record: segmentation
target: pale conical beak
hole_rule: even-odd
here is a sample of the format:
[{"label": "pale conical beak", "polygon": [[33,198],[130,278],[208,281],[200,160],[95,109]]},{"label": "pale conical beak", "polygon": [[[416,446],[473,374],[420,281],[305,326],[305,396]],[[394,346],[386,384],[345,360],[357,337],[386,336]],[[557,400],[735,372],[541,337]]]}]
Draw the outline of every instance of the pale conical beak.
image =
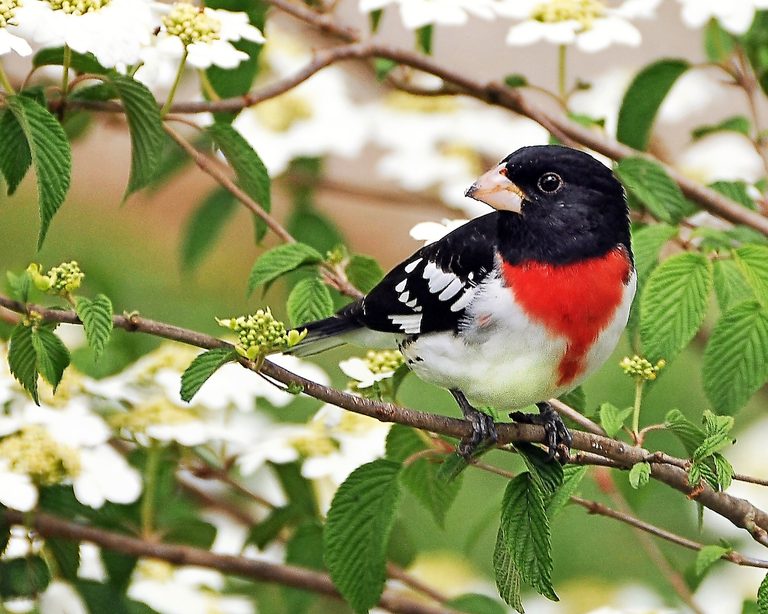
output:
[{"label": "pale conical beak", "polygon": [[525,196],[521,189],[507,178],[505,165],[501,164],[484,174],[465,192],[466,196],[489,205],[497,210],[506,210],[520,213],[522,200]]}]

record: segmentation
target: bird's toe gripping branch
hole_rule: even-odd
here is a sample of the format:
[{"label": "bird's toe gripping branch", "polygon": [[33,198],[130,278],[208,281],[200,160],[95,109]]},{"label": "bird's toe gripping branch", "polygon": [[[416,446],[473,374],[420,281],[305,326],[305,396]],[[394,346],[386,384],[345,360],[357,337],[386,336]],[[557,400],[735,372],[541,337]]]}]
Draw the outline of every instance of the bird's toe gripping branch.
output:
[{"label": "bird's toe gripping branch", "polygon": [[522,423],[540,425],[544,427],[549,459],[556,459],[564,465],[568,460],[570,448],[573,439],[571,434],[559,415],[549,403],[545,402],[536,403],[540,415],[534,415],[521,412],[512,412],[508,415],[517,422]]},{"label": "bird's toe gripping branch", "polygon": [[459,443],[457,449],[459,454],[468,460],[479,453],[495,445],[498,440],[498,435],[495,424],[491,416],[474,408],[467,400],[463,393],[457,390],[450,390],[459,405],[462,411],[464,418],[472,425],[472,434],[468,437],[463,438]]}]

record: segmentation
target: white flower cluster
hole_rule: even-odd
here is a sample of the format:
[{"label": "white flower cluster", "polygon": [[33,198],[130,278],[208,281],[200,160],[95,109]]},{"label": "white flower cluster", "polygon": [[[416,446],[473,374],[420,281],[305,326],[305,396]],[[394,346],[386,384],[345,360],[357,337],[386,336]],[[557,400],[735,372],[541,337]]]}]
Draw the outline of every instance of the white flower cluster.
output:
[{"label": "white flower cluster", "polygon": [[0,55],[14,51],[20,55],[29,55],[34,48],[52,48],[66,46],[79,53],[92,53],[104,67],[123,69],[156,60],[160,48],[164,57],[179,62],[183,56],[193,67],[204,68],[214,65],[231,69],[249,56],[234,47],[231,42],[243,39],[261,43],[264,39],[260,31],[249,23],[247,14],[199,7],[185,0],[172,5],[146,0],[0,0]]}]

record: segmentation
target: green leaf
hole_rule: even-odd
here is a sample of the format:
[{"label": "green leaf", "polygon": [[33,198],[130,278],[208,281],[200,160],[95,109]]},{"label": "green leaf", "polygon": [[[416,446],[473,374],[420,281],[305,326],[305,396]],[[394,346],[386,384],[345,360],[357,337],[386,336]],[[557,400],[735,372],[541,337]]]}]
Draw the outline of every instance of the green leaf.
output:
[{"label": "green leaf", "polygon": [[[317,522],[307,522],[298,527],[286,545],[286,563],[308,569],[323,570],[323,529]],[[293,614],[304,614],[309,608],[313,601],[314,593],[293,588],[287,588],[282,589],[287,611]]]},{"label": "green leaf", "polygon": [[209,350],[197,356],[182,374],[180,394],[183,401],[190,402],[207,380],[223,365],[236,359],[236,354],[232,348],[223,347]]},{"label": "green leaf", "polygon": [[109,79],[121,99],[125,112],[131,138],[132,152],[130,175],[124,198],[150,184],[155,173],[160,165],[165,138],[160,112],[154,96],[146,86],[130,77],[111,72]]},{"label": "green leaf", "polygon": [[648,277],[658,264],[660,251],[665,244],[677,234],[678,228],[662,223],[644,226],[632,233],[632,245],[638,278],[638,289],[644,284]]},{"label": "green leaf", "polygon": [[399,477],[400,465],[387,460],[380,459],[357,468],[338,489],[331,504],[324,533],[324,551],[325,561],[335,585],[354,610],[360,613],[366,612],[377,603],[383,590],[386,577],[386,548],[400,498]]},{"label": "green leaf", "polygon": [[685,198],[676,182],[671,179],[663,167],[658,163],[642,157],[630,157],[622,160],[617,164],[615,171],[621,181],[630,193],[635,197],[658,219],[671,224],[675,224],[694,210]]},{"label": "green leaf", "polygon": [[[239,183],[243,190],[267,212],[271,211],[271,181],[267,170],[257,153],[244,138],[229,124],[218,122],[208,127],[208,132],[235,172]],[[259,223],[258,239],[262,238],[266,232],[266,228],[263,223]]]},{"label": "green leaf", "polygon": [[750,135],[751,127],[749,119],[741,115],[727,118],[716,124],[701,126],[692,131],[692,138],[696,140],[713,133],[722,132],[736,132],[748,136]]},{"label": "green leaf", "polygon": [[39,404],[38,395],[37,360],[36,350],[33,344],[33,331],[31,327],[20,324],[13,329],[10,338],[10,344],[8,352],[8,360],[10,371],[16,379],[32,397],[35,403]]},{"label": "green leaf", "polygon": [[80,555],[79,542],[58,538],[52,538],[48,537],[45,541],[45,550],[51,553],[56,563],[56,567],[59,575],[69,581],[73,581],[77,579],[77,574],[80,563]]},{"label": "green leaf", "polygon": [[754,293],[747,282],[735,260],[731,259],[718,259],[714,261],[713,278],[715,293],[720,310],[724,312],[736,304],[756,298]]},{"label": "green leaf", "polygon": [[379,82],[383,82],[391,72],[398,64],[393,60],[386,58],[374,58],[374,69],[376,78]]},{"label": "green leaf", "polygon": [[9,292],[14,299],[23,303],[28,302],[28,298],[31,285],[31,279],[29,274],[26,270],[19,275],[15,275],[10,271],[6,271],[6,276],[8,283]]},{"label": "green leaf", "polygon": [[378,31],[382,17],[384,12],[383,9],[377,9],[369,12],[369,23],[371,34],[374,34]]},{"label": "green leaf", "polygon": [[281,486],[286,495],[288,501],[296,507],[300,514],[308,517],[315,518],[318,514],[315,496],[312,486],[307,479],[302,476],[300,463],[296,462],[279,464],[271,463],[270,466],[277,476]]},{"label": "green leaf", "polygon": [[703,429],[685,417],[680,410],[674,409],[668,412],[665,418],[665,427],[676,435],[683,445],[689,457],[693,456],[694,452],[701,444],[704,440],[705,436]]},{"label": "green leaf", "polygon": [[717,481],[723,491],[727,490],[733,482],[733,477],[735,472],[733,467],[727,459],[721,454],[716,452],[712,455],[712,459],[714,462]]},{"label": "green leaf", "polygon": [[36,555],[23,558],[0,560],[0,597],[5,599],[34,597],[45,590],[51,579],[51,575],[45,562],[41,557]]},{"label": "green leaf", "polygon": [[734,419],[730,416],[717,416],[708,410],[704,410],[703,416],[705,437],[701,444],[697,447],[693,454],[693,458],[694,462],[699,462],[719,451],[733,442],[730,433],[734,425]]},{"label": "green leaf", "polygon": [[709,295],[712,285],[712,264],[705,256],[695,253],[683,253],[671,257],[659,266],[651,275],[640,298],[641,311],[640,334],[645,354],[652,362],[662,358],[671,361],[687,345],[699,329],[706,313]]},{"label": "green leaf", "polygon": [[515,88],[524,87],[528,85],[528,80],[524,75],[517,73],[512,74],[504,76],[504,83],[507,87],[511,88]]},{"label": "green leaf", "polygon": [[64,371],[70,362],[70,355],[68,350],[61,340],[49,329],[42,327],[32,328],[32,344],[36,352],[37,364],[37,370],[44,379],[52,386],[55,391],[62,378]]},{"label": "green leaf", "polygon": [[[458,494],[462,484],[461,475],[457,480],[448,481],[438,478],[438,472],[442,463],[435,462],[435,458],[427,457],[413,460],[402,468],[400,479],[406,487],[432,515],[440,527],[444,529],[446,515]],[[386,457],[391,460],[402,463],[408,458],[425,450],[431,449],[414,428],[394,424],[388,433],[386,443]]]},{"label": "green leaf", "polygon": [[6,96],[5,101],[6,105],[17,121],[27,141],[36,173],[41,224],[38,239],[38,250],[42,246],[51,221],[63,202],[69,189],[71,177],[71,150],[65,133],[58,121],[42,106],[32,99],[25,96]]},{"label": "green leaf", "polygon": [[13,113],[4,110],[0,116],[0,171],[4,177],[7,184],[7,192],[9,196],[13,194],[25,176],[32,163],[32,157],[28,142],[23,130]]},{"label": "green leaf", "polygon": [[768,246],[746,245],[734,251],[734,256],[747,282],[754,292],[756,297],[763,305],[768,306]]},{"label": "green leaf", "polygon": [[248,283],[248,292],[249,296],[258,286],[269,284],[279,277],[304,265],[321,263],[323,259],[322,255],[312,247],[301,243],[289,243],[274,248],[263,253],[256,261],[250,273]]},{"label": "green leaf", "polygon": [[231,193],[224,188],[217,188],[208,195],[189,218],[184,231],[181,252],[182,267],[186,270],[194,269],[202,260],[205,255],[209,252],[220,233],[225,223],[237,209],[237,202]]},{"label": "green leaf", "polygon": [[768,614],[768,576],[767,574],[761,583],[758,589],[757,596],[757,606],[759,614]]},{"label": "green leaf", "polygon": [[[70,68],[77,72],[103,75],[111,71],[99,63],[95,56],[90,53],[79,53],[70,49],[69,57]],[[58,47],[56,48],[46,48],[42,49],[35,54],[32,60],[33,67],[37,68],[44,66],[64,66],[64,47]]]},{"label": "green leaf", "polygon": [[604,402],[600,407],[599,413],[601,426],[609,437],[615,437],[621,431],[625,421],[632,413],[632,407],[621,410],[609,402]]},{"label": "green leaf", "polygon": [[502,597],[508,603],[520,611],[519,602],[519,583],[516,576],[544,596],[554,601],[558,600],[551,582],[552,564],[549,522],[546,515],[543,496],[531,474],[524,473],[509,481],[503,498],[500,525],[494,553],[494,567],[497,585]]},{"label": "green leaf", "polygon": [[344,243],[344,238],[335,224],[325,215],[308,207],[302,206],[289,217],[287,224],[287,229],[296,240],[312,247],[321,253],[325,253]]},{"label": "green leaf", "polygon": [[312,321],[321,319],[331,316],[334,312],[333,300],[328,288],[319,277],[313,276],[301,280],[296,284],[289,295],[286,306],[291,323],[296,327],[300,326]]},{"label": "green leaf", "polygon": [[[109,612],[111,614],[134,614],[138,611],[129,609],[127,599],[114,585],[101,583],[91,580],[81,579],[74,583],[74,587],[82,598],[90,614]],[[141,614],[145,614],[146,610],[138,610]]]},{"label": "green leaf", "polygon": [[262,549],[278,537],[280,533],[287,527],[296,523],[302,517],[301,512],[294,504],[289,504],[284,506],[273,508],[266,517],[258,523],[252,526],[248,536],[247,543],[252,544]]},{"label": "green leaf", "polygon": [[562,510],[570,500],[570,497],[574,495],[587,472],[588,466],[569,465],[563,468],[563,481],[561,485],[547,504],[547,514],[548,518],[552,518]]},{"label": "green leaf", "polygon": [[94,359],[98,360],[110,338],[113,328],[113,307],[110,299],[102,294],[98,294],[93,300],[82,297],[76,297],[76,311],[83,324],[87,341],[94,354]]},{"label": "green leaf", "polygon": [[508,611],[504,606],[488,596],[480,594],[469,593],[460,596],[448,601],[445,605],[450,608],[466,614],[504,614]]},{"label": "green leaf", "polygon": [[560,396],[559,400],[582,413],[586,413],[587,409],[586,394],[581,386],[577,386],[576,388]]},{"label": "green leaf", "polygon": [[617,140],[636,149],[643,150],[647,148],[653,124],[657,113],[663,101],[677,80],[690,66],[686,60],[667,59],[658,61],[647,66],[637,74],[624,95],[619,112],[617,130]]},{"label": "green leaf", "polygon": [[721,27],[716,19],[712,18],[705,29],[704,36],[704,46],[707,58],[710,62],[717,63],[723,63],[729,58],[733,51],[734,47],[734,37],[728,32]]},{"label": "green leaf", "polygon": [[695,572],[697,576],[702,576],[716,562],[722,558],[725,554],[729,553],[733,549],[715,545],[708,545],[701,548],[697,555],[695,563]]},{"label": "green leaf", "polygon": [[345,271],[348,278],[351,283],[362,292],[366,294],[376,286],[383,277],[384,273],[378,262],[373,258],[362,255],[353,255],[346,267]]},{"label": "green leaf", "polygon": [[768,376],[768,309],[753,300],[738,304],[726,312],[716,323],[704,353],[703,376],[705,393],[715,409],[720,413],[735,414],[765,382]]},{"label": "green leaf", "polygon": [[428,24],[416,30],[416,46],[418,50],[427,55],[431,55],[433,47],[433,31],[434,29],[432,24]]},{"label": "green leaf", "polygon": [[454,452],[445,457],[437,473],[437,478],[444,481],[449,482],[457,479],[460,475],[469,465],[469,463],[466,458],[456,452]]},{"label": "green leaf", "polygon": [[563,482],[563,469],[559,462],[554,462],[550,459],[545,451],[538,447],[528,443],[517,443],[514,447],[520,454],[536,485],[540,491],[546,503],[561,486]]},{"label": "green leaf", "polygon": [[709,187],[749,209],[755,210],[756,206],[748,190],[748,185],[743,181],[717,181],[710,184]]},{"label": "green leaf", "polygon": [[638,489],[644,486],[649,482],[651,474],[651,467],[649,463],[645,462],[641,462],[633,465],[629,473],[629,482],[633,489]]},{"label": "green leaf", "polygon": [[138,561],[137,557],[128,555],[118,552],[105,549],[100,549],[100,557],[108,578],[108,583],[116,588],[119,592],[125,592],[130,584],[131,577]]}]

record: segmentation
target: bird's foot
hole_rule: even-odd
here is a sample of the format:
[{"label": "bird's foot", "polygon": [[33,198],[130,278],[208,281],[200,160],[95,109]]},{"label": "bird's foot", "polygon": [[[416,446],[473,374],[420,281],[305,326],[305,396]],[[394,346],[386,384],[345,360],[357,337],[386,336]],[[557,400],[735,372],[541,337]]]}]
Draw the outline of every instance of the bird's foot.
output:
[{"label": "bird's foot", "polygon": [[540,425],[544,427],[549,460],[556,459],[564,465],[569,459],[570,448],[573,437],[559,415],[548,402],[536,403],[539,410],[539,415],[516,412],[512,412],[508,415],[515,421],[520,423]]},{"label": "bird's foot", "polygon": [[472,435],[461,439],[457,447],[457,452],[463,457],[468,460],[491,447],[498,441],[498,435],[493,418],[489,415],[474,408],[459,390],[450,390],[461,409],[464,417],[472,425]]}]

